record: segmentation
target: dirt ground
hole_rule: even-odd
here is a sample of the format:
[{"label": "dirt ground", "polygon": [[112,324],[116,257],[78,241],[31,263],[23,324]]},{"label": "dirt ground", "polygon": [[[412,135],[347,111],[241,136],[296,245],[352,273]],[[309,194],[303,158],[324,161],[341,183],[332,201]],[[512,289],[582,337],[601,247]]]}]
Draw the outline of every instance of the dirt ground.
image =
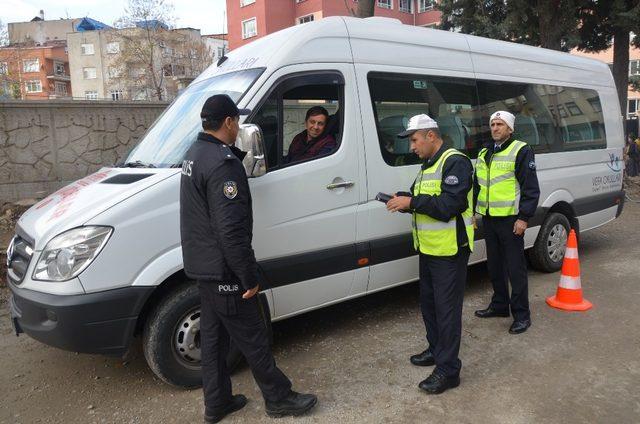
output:
[{"label": "dirt ground", "polygon": [[[439,396],[427,396],[416,387],[432,369],[413,367],[407,357],[425,348],[424,333],[417,301],[416,283],[355,300],[274,324],[275,340],[274,352],[280,367],[290,376],[297,390],[317,392],[321,402],[311,415],[297,419],[279,419],[278,423],[510,423],[640,423],[640,317],[638,304],[640,297],[640,204],[628,200],[621,218],[598,229],[583,234],[579,248],[585,296],[595,307],[586,313],[568,313],[549,308],[544,299],[555,292],[560,274],[544,274],[530,271],[530,296],[533,326],[525,335],[508,335],[509,319],[479,320],[472,315],[474,310],[485,306],[491,294],[485,265],[472,266],[465,295],[461,355],[463,366],[460,387]],[[126,361],[94,355],[80,355],[45,346],[23,335],[17,338],[10,331],[5,288],[0,299],[0,423],[201,423],[202,397],[201,390],[179,390],[160,382],[147,367],[138,345]],[[234,390],[251,398],[247,407],[223,422],[273,422],[264,415],[263,402],[246,366],[233,376]],[[631,195],[640,201],[639,190]]]}]

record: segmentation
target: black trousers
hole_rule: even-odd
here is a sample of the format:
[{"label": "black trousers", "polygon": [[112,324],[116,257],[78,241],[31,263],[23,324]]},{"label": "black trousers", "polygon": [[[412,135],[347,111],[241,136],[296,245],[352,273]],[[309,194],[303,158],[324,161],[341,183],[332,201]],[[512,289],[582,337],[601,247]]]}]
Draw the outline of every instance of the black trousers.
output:
[{"label": "black trousers", "polygon": [[[530,315],[528,295],[528,280],[527,265],[524,250],[524,236],[518,236],[513,233],[513,227],[517,216],[503,217],[491,217],[485,216],[482,221],[486,246],[488,271],[493,287],[493,294],[490,307],[498,311],[510,311],[515,321],[530,319]],[[509,296],[508,279],[511,283],[511,296]]]},{"label": "black trousers", "polygon": [[429,349],[434,356],[437,369],[449,377],[454,377],[459,375],[462,364],[458,356],[460,347],[462,320],[462,311],[464,290],[466,282],[467,266],[470,253],[468,247],[464,247],[454,256],[441,257],[422,254],[419,255],[420,293],[420,303],[423,319],[425,324]]},{"label": "black trousers", "polygon": [[276,401],[283,399],[291,388],[291,382],[277,366],[270,348],[267,331],[259,309],[258,295],[246,300],[239,295],[220,295],[215,290],[215,283],[208,281],[198,281],[201,300],[200,335],[205,413],[210,416],[222,408],[230,401],[232,394],[230,375],[226,365],[226,360],[231,339],[245,357],[265,400]]}]

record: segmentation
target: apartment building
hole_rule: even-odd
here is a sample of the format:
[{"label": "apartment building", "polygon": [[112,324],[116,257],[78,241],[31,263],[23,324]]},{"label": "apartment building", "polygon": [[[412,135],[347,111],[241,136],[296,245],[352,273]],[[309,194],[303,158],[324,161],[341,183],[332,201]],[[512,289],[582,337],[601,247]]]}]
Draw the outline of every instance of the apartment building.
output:
[{"label": "apartment building", "polygon": [[228,40],[227,34],[209,34],[207,35],[202,35],[202,39],[211,52],[212,58],[212,63],[215,63],[221,57],[229,51]]},{"label": "apartment building", "polygon": [[7,24],[9,40],[9,44],[23,44],[27,43],[42,44],[52,41],[65,41],[67,34],[75,31],[75,27],[83,20],[81,18],[69,19],[45,20],[44,11],[40,9],[40,14],[28,22],[13,22]]},{"label": "apartment building", "polygon": [[[351,16],[351,11],[357,10],[357,0],[226,0],[227,22],[230,49],[234,49],[266,35],[294,25],[318,20],[328,16]],[[420,26],[433,26],[439,23],[441,15],[439,11],[435,10],[436,0],[375,0],[374,15],[399,19],[405,24]]]},{"label": "apartment building", "polygon": [[74,88],[74,96],[91,100],[103,99],[118,100],[171,100],[205,68],[212,63],[210,52],[198,29],[190,28],[169,29],[161,22],[137,22],[135,27],[119,29],[87,27],[83,30],[68,35],[68,47],[70,58],[71,81]]},{"label": "apartment building", "polygon": [[28,100],[39,100],[59,98],[66,98],[72,96],[70,81],[68,56],[66,50],[66,43],[62,41],[46,41],[42,45],[26,44],[14,44],[7,47],[0,48],[0,97]]}]

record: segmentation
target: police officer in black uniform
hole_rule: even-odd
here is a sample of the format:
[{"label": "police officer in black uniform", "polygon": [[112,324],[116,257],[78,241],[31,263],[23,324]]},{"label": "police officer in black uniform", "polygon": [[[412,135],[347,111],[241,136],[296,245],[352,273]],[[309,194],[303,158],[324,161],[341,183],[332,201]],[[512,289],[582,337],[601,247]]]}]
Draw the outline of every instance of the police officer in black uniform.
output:
[{"label": "police officer in black uniform", "polygon": [[240,394],[232,395],[231,382],[226,360],[231,339],[245,357],[264,398],[266,411],[270,416],[299,415],[311,409],[318,402],[315,395],[298,393],[291,390],[291,382],[276,365],[270,349],[266,328],[260,312],[257,296],[259,289],[258,267],[252,247],[252,208],[249,187],[242,161],[245,154],[233,145],[239,132],[239,114],[248,114],[249,110],[239,110],[228,95],[215,95],[206,100],[201,112],[203,130],[186,154],[183,162],[180,195],[180,222],[184,267],[187,276],[197,280],[201,299],[200,331],[205,412],[205,423],[214,423],[245,406],[247,398]]},{"label": "police officer in black uniform", "polygon": [[457,150],[448,148],[444,145],[436,121],[422,113],[411,118],[407,129],[398,137],[410,137],[412,151],[424,160],[410,193],[399,193],[387,202],[387,209],[392,212],[403,211],[412,213],[414,245],[419,254],[420,304],[426,331],[428,346],[423,352],[410,357],[410,363],[419,366],[435,366],[432,374],[419,384],[420,388],[430,394],[439,394],[460,384],[461,361],[458,357],[461,339],[463,297],[466,280],[468,260],[473,247],[472,204],[472,192],[473,168],[469,158]]},{"label": "police officer in black uniform", "polygon": [[[528,283],[527,266],[524,250],[524,236],[529,220],[535,213],[538,203],[540,192],[533,149],[523,141],[516,140],[513,136],[516,116],[507,111],[496,111],[490,118],[491,135],[494,141],[485,145],[478,154],[474,184],[474,203],[478,212],[483,215],[482,222],[487,255],[487,265],[494,292],[491,302],[487,308],[475,311],[477,317],[484,318],[513,316],[513,322],[508,330],[510,334],[524,333],[531,325],[531,321],[528,296]],[[511,282],[511,295],[509,296],[508,280]],[[498,167],[506,163],[507,167]],[[504,184],[509,184],[507,190]]]}]

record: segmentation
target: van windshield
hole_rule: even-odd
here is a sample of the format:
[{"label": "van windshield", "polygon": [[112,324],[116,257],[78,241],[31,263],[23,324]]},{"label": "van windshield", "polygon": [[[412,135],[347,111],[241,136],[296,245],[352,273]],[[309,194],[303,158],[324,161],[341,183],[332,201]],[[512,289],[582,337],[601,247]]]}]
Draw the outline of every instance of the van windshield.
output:
[{"label": "van windshield", "polygon": [[148,130],[139,144],[116,166],[123,167],[170,167],[180,165],[185,154],[196,139],[198,132],[202,130],[200,115],[201,109],[206,99],[213,95],[220,94],[227,94],[237,103],[262,73],[263,68],[238,71],[221,75],[191,85],[168,107]]}]

